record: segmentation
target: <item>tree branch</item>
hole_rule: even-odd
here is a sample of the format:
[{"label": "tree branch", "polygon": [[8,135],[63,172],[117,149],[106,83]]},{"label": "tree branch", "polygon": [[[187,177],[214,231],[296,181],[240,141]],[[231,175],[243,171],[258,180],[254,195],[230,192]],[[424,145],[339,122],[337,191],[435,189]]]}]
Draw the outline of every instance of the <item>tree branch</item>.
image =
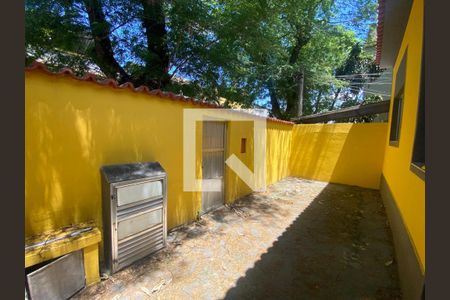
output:
[{"label": "tree branch", "polygon": [[130,77],[114,58],[113,48],[109,36],[109,28],[110,26],[106,20],[102,8],[101,0],[84,0],[84,5],[85,5],[89,20],[90,28],[94,41],[94,47],[92,55],[95,62],[105,74],[109,77],[117,79],[121,83],[132,80]]},{"label": "tree branch", "polygon": [[315,114],[319,112],[320,102],[321,102],[322,90],[320,90],[318,94],[315,102],[313,114]]},{"label": "tree branch", "polygon": [[169,68],[169,60],[167,42],[167,32],[165,26],[165,19],[162,0],[139,0],[143,8],[142,23],[145,30],[147,41],[148,54],[145,60],[146,60],[145,72],[142,79],[146,83],[156,88],[162,88],[170,82],[170,78],[168,74]]},{"label": "tree branch", "polygon": [[275,89],[273,84],[273,80],[269,78],[267,86],[269,91],[272,109],[271,110],[274,116],[278,118],[281,118],[281,111],[279,101],[277,97]]},{"label": "tree branch", "polygon": [[[170,76],[170,80],[175,75],[178,70],[179,69],[185,65],[189,60],[191,58],[194,56],[194,53],[192,53],[189,55],[184,59],[183,59],[181,63],[176,66],[174,70]],[[207,48],[216,43],[221,39],[217,38],[205,45],[205,48]]]},{"label": "tree branch", "polygon": [[341,91],[341,88],[338,88],[336,92],[335,91],[335,96],[331,105],[330,110],[330,111],[334,110],[335,105],[337,101],[337,99]]}]

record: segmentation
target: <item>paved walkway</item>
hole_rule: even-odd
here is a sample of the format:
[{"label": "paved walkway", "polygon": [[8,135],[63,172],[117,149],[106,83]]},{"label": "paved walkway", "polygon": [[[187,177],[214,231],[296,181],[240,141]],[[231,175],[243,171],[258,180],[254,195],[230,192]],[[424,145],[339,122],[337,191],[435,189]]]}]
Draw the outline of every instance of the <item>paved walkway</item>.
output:
[{"label": "paved walkway", "polygon": [[169,234],[168,248],[141,261],[77,295],[75,299],[300,299],[400,299],[398,280],[390,232],[378,191],[348,186],[292,178],[288,178],[269,187],[266,193],[256,193],[243,198],[230,207],[225,207],[205,216],[199,221]]}]

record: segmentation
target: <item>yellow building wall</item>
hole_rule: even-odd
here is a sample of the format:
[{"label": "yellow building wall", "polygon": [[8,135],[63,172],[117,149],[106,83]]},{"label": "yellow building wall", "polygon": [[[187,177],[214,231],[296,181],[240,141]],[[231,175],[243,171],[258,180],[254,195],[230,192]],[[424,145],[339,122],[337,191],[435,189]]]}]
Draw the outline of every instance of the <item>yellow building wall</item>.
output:
[{"label": "yellow building wall", "polygon": [[[389,136],[386,137],[385,144],[385,157],[382,171],[399,209],[404,222],[409,232],[410,238],[414,246],[423,272],[425,272],[425,182],[410,170],[416,124],[416,120],[418,108],[421,66],[423,29],[423,16],[424,4],[423,0],[415,0],[412,4],[411,12],[396,62],[393,69],[393,81],[392,91],[395,91],[395,86],[396,74],[403,56],[407,48],[406,72],[404,98],[400,134],[399,147],[389,146]],[[390,111],[392,114],[392,100]],[[391,113],[388,118],[391,120]]]},{"label": "yellow building wall", "polygon": [[335,124],[305,124],[295,125],[292,134],[292,147],[290,159],[291,175],[310,179],[352,185],[375,189],[379,188],[384,152],[384,143],[387,131],[387,123],[337,123]]}]

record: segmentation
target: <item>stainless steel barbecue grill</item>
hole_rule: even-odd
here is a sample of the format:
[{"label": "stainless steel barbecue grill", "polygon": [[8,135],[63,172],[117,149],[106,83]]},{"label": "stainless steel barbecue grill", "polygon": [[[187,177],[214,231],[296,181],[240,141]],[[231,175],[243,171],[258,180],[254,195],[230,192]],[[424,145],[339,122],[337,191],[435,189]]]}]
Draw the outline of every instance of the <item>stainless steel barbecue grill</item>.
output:
[{"label": "stainless steel barbecue grill", "polygon": [[110,165],[101,167],[102,176],[103,202],[105,268],[106,272],[112,274],[138,260],[165,247],[167,230],[167,213],[166,209],[167,195],[167,176],[165,171],[158,162],[145,162],[145,163]]}]

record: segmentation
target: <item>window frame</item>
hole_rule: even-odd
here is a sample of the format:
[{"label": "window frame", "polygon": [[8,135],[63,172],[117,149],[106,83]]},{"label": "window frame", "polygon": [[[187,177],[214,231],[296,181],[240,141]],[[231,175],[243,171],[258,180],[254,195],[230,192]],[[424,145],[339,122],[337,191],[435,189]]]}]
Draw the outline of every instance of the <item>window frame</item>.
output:
[{"label": "window frame", "polygon": [[[422,165],[426,167],[425,158],[425,75],[424,52],[422,46],[422,52],[421,71],[420,76],[419,97],[417,107],[415,130],[414,138],[412,148],[411,161],[410,166],[410,170],[420,178],[425,181],[425,174],[426,170],[422,169]],[[419,147],[422,146],[423,156],[423,163],[415,160],[415,156],[417,156],[417,151],[421,151],[416,147]],[[417,139],[419,134],[420,127],[418,126],[423,126],[423,135],[422,139],[423,145],[416,144],[419,143]]]},{"label": "window frame", "polygon": [[[393,108],[391,120],[390,134],[389,141],[389,145],[398,147],[399,145],[401,129],[401,122],[403,114],[404,96],[404,87],[402,87],[402,88],[397,94],[394,98]],[[396,136],[393,140],[393,135],[394,117],[396,117],[396,127],[395,132]],[[396,115],[394,116],[396,101],[398,104],[398,106]]]},{"label": "window frame", "polygon": [[[389,135],[389,146],[399,147],[403,114],[404,103],[405,99],[405,91],[407,70],[408,50],[407,48],[403,54],[401,61],[396,73],[395,88],[394,97],[392,106],[391,121]],[[394,118],[396,118],[396,125],[394,129]],[[396,101],[398,104],[397,110],[393,109],[396,107]],[[392,137],[395,133],[395,139]]]}]

